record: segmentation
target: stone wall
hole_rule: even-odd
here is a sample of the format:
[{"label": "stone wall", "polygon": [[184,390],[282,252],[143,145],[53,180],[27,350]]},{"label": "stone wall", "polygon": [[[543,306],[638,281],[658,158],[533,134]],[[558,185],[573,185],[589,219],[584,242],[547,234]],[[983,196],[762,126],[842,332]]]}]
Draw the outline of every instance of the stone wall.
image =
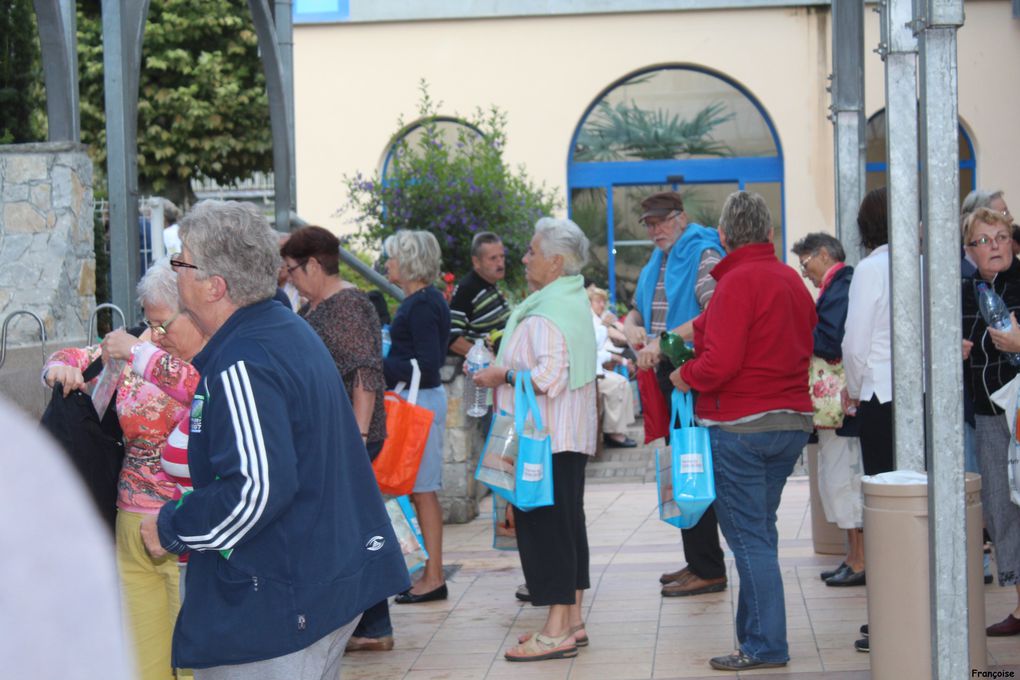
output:
[{"label": "stone wall", "polygon": [[489,418],[474,418],[466,415],[463,397],[466,378],[462,372],[463,359],[448,357],[445,365],[441,370],[441,376],[447,395],[446,435],[444,444],[443,489],[439,494],[445,523],[466,523],[478,516],[478,502],[489,490],[473,478],[486,433],[484,427],[489,423]]},{"label": "stone wall", "polygon": [[[95,305],[95,265],[93,245],[93,222],[92,165],[83,146],[71,143],[40,143],[0,146],[0,321],[16,310],[30,310],[42,319],[46,329],[48,350],[63,346],[72,339],[78,344],[85,337],[88,320]],[[0,372],[0,391],[20,402],[23,389],[12,387],[12,382],[23,384],[11,372],[23,371],[33,375],[37,384],[41,362],[31,357],[41,357],[38,328],[31,318],[19,317],[9,325],[6,341],[10,357],[24,356],[24,366],[6,365]],[[30,403],[24,407],[36,410]]]}]

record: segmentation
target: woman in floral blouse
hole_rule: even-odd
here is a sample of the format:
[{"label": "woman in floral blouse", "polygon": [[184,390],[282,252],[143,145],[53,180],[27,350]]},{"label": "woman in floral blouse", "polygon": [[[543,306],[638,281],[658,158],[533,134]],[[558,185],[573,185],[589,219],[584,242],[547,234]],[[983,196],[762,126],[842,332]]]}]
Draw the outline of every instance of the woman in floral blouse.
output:
[{"label": "woman in floral blouse", "polygon": [[157,513],[163,504],[174,498],[177,488],[161,467],[161,454],[170,434],[187,415],[200,377],[188,361],[204,346],[204,338],[188,317],[179,310],[175,274],[164,259],[151,267],[138,284],[138,296],[142,304],[148,329],[138,338],[120,330],[108,334],[101,345],[60,350],[50,357],[44,369],[45,381],[51,386],[59,380],[67,391],[86,388],[81,372],[101,354],[107,367],[115,360],[125,361],[116,390],[116,410],[124,434],[125,458],[119,481],[116,528],[116,554],[122,592],[128,614],[139,678],[146,680],[172,680],[171,635],[180,604],[177,561],[174,555],[153,560],[144,549],[139,529],[143,517]]}]

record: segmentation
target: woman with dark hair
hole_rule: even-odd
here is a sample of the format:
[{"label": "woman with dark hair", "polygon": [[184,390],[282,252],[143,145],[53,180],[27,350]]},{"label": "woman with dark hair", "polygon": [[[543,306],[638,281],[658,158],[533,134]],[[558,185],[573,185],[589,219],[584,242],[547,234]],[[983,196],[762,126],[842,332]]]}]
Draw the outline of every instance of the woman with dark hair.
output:
[{"label": "woman with dark hair", "polygon": [[[374,306],[366,294],[341,278],[339,272],[339,239],[326,229],[316,226],[308,226],[293,232],[280,249],[288,279],[307,302],[298,312],[320,336],[332,356],[351,402],[356,420],[370,458],[378,456],[386,436],[385,411],[383,397],[385,382],[382,363],[380,323]],[[393,648],[392,630],[387,601],[384,600],[366,611],[347,644],[348,650],[385,651]]]}]

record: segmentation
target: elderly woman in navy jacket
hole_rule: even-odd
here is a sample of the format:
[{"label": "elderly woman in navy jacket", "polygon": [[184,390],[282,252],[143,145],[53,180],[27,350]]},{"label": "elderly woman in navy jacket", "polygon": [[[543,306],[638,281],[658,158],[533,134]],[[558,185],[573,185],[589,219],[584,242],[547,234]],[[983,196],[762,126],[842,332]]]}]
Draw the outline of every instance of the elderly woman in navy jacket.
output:
[{"label": "elderly woman in navy jacket", "polygon": [[[821,572],[822,580],[831,586],[865,585],[862,529],[861,464],[860,444],[854,417],[843,413],[841,427],[823,426],[816,422],[819,445],[818,485],[826,518],[848,532],[848,553],[837,569]],[[792,251],[799,259],[802,276],[810,281],[820,292],[816,304],[818,319],[814,332],[814,355],[834,366],[842,365],[842,341],[844,336],[853,268],[844,264],[845,252],[839,240],[826,232],[810,233],[794,245]]]}]

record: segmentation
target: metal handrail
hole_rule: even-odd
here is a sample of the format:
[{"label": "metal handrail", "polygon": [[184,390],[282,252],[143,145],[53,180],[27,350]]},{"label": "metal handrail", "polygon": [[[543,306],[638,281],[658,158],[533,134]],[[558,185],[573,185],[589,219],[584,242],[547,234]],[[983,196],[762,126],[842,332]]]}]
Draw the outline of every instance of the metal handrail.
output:
[{"label": "metal handrail", "polygon": [[119,314],[123,325],[126,326],[126,317],[122,309],[118,306],[112,303],[103,303],[96,306],[89,318],[86,341],[87,344],[91,344],[95,335],[97,327],[97,316],[100,311],[104,309],[110,309]]},{"label": "metal handrail", "polygon": [[34,318],[38,325],[40,333],[41,348],[44,358],[46,354],[45,349],[46,335],[44,323],[38,315],[28,310],[17,310],[7,315],[0,329],[0,368],[2,368],[6,359],[8,326],[14,318],[21,315],[25,315]]}]

